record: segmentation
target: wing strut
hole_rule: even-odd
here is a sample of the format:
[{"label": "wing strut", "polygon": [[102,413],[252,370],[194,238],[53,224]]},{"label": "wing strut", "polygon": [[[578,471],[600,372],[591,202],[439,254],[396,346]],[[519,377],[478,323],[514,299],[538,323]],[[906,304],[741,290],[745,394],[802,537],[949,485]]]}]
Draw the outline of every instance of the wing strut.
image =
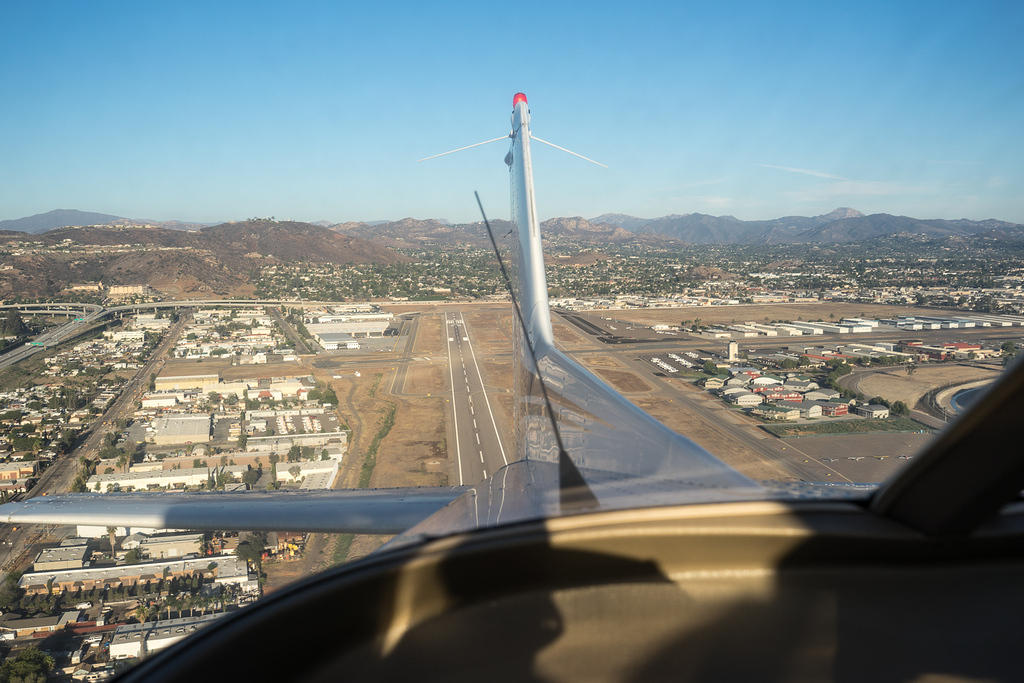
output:
[{"label": "wing strut", "polygon": [[418,162],[421,162],[432,159],[451,154],[468,149],[495,142],[509,139],[511,135],[503,135],[503,136],[465,146],[454,149],[444,152],[419,159]]},{"label": "wing strut", "polygon": [[531,133],[531,139],[577,157],[591,163],[604,168],[609,168],[606,164],[599,162],[560,146],[556,144],[545,140]]}]

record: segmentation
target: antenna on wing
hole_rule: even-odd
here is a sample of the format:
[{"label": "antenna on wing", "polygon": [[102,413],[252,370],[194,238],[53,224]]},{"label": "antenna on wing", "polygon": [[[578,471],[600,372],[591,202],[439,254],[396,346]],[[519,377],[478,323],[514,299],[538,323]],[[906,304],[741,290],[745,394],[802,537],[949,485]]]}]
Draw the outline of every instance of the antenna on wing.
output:
[{"label": "antenna on wing", "polygon": [[572,155],[603,168],[608,168],[607,165],[594,160],[553,143],[545,140],[531,133],[530,138],[536,141]]},{"label": "antenna on wing", "polygon": [[425,157],[418,160],[418,163],[468,149],[479,146],[503,140],[509,139],[512,135],[510,134],[488,140],[461,147],[437,154]]}]

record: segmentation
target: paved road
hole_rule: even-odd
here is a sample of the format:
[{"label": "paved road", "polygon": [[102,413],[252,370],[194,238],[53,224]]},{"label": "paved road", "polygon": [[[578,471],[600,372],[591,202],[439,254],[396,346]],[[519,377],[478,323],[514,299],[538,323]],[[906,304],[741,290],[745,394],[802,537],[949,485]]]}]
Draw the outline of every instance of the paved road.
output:
[{"label": "paved road", "polygon": [[477,483],[489,477],[508,462],[506,452],[497,428],[489,400],[485,390],[469,331],[461,313],[455,312],[445,312],[445,329],[450,379],[452,418],[450,429],[449,450],[454,452],[458,485]]},{"label": "paved road", "polygon": [[[403,320],[399,338],[405,340],[401,358],[397,362],[396,369],[389,392],[393,395],[406,395],[405,385],[409,363],[414,360],[412,356],[419,326],[420,316],[418,315],[409,320]],[[424,361],[416,361],[421,363]]]},{"label": "paved road", "polygon": [[292,341],[296,348],[296,352],[304,354],[314,354],[319,352],[310,348],[306,341],[301,338],[297,331],[283,316],[278,308],[269,306],[268,310],[284,334]]}]

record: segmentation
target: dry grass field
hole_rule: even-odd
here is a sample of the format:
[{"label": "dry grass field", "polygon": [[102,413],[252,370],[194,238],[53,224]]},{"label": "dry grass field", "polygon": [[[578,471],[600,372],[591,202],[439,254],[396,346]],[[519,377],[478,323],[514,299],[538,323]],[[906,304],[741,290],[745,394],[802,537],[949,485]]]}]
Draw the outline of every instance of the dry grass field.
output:
[{"label": "dry grass field", "polygon": [[[336,483],[336,488],[423,486],[442,486],[448,483],[447,447],[445,435],[446,407],[443,396],[446,386],[441,365],[414,362],[409,365],[403,394],[393,396],[390,391],[398,364],[360,367],[361,378],[344,371],[337,380],[325,372],[318,373],[318,379],[329,382],[339,398],[338,416],[354,430],[349,452]],[[364,556],[386,541],[387,537],[355,536],[348,551],[349,560]],[[372,470],[368,463],[367,457],[373,458]]]},{"label": "dry grass field", "polygon": [[856,375],[841,384],[861,392],[868,397],[880,396],[891,401],[901,400],[911,408],[931,389],[954,383],[963,383],[995,377],[1000,373],[997,369],[953,364],[937,364],[933,365],[921,365],[911,376],[901,369],[884,372]]}]

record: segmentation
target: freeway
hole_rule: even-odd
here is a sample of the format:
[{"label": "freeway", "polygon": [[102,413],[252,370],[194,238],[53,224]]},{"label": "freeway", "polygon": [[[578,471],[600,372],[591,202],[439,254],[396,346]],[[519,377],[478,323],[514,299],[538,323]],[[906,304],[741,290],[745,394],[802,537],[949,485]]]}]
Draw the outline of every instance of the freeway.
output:
[{"label": "freeway", "polygon": [[22,345],[0,356],[0,368],[10,366],[46,349],[64,342],[86,332],[108,314],[101,309],[90,312],[83,316],[46,331],[36,337],[30,342]]},{"label": "freeway", "polygon": [[459,485],[479,483],[508,463],[507,457],[494,417],[479,368],[469,331],[461,313],[445,312],[445,331],[450,381],[452,413],[450,447],[454,446],[456,465]]}]

